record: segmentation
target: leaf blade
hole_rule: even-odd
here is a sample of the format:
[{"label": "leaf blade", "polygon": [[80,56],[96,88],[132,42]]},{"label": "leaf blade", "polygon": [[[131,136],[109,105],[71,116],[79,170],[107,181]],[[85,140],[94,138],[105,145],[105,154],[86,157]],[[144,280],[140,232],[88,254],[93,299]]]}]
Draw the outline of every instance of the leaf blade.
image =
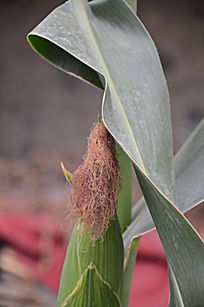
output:
[{"label": "leaf blade", "polygon": [[121,302],[121,306],[124,307],[128,306],[131,288],[131,284],[133,273],[133,269],[134,269],[137,252],[139,242],[139,238],[134,238],[131,242],[127,253],[126,260],[123,277],[119,293],[119,297]]},{"label": "leaf blade", "polygon": [[[195,130],[190,136],[184,144],[176,155],[174,159],[175,175],[177,207],[184,213],[196,206],[204,201],[204,188],[203,190],[204,174],[204,121],[203,119]],[[146,204],[144,198],[141,198],[140,200],[133,208],[132,214],[133,218],[132,224],[127,229],[123,236],[125,249],[127,251],[128,246],[131,242],[131,238],[140,236],[145,233],[151,231],[155,226]]]},{"label": "leaf blade", "polygon": [[[171,267],[174,275],[185,306],[204,306],[204,300],[203,291],[204,287],[204,246],[203,242],[199,236],[182,214],[162,193],[160,193],[154,185],[150,183],[148,179],[137,169],[135,169],[138,179],[149,209],[152,216],[158,232],[167,257],[167,260]],[[171,299],[171,305],[174,298],[175,300],[175,295]],[[170,282],[174,282],[172,278]],[[173,306],[175,305],[173,301]]]},{"label": "leaf blade", "polygon": [[[171,198],[174,190],[173,168],[170,114],[168,92],[157,52],[155,47],[144,27],[136,16],[122,0],[115,0],[87,3],[81,0],[67,2],[47,17],[29,37],[44,37],[55,45],[60,47],[79,60],[96,71],[105,89],[102,113],[105,125],[117,141],[140,168],[158,185],[161,190]],[[122,78],[117,69],[118,63],[126,63],[122,68],[125,72],[126,78]],[[145,109],[150,119],[144,120],[142,107]],[[161,167],[162,161],[166,162],[166,171]],[[131,110],[136,109],[137,122]],[[135,86],[135,71],[139,72]],[[160,130],[160,122],[165,123],[165,127]],[[160,139],[166,140],[161,149]],[[146,133],[140,138],[141,129]],[[152,125],[152,116],[157,118]],[[121,135],[126,135],[125,142]],[[158,101],[156,109],[154,101]],[[56,29],[58,25],[60,33]],[[110,53],[107,47],[112,49]],[[80,36],[78,34],[80,28]],[[145,157],[145,161],[141,157]]]},{"label": "leaf blade", "polygon": [[126,154],[118,144],[116,142],[116,149],[120,170],[121,190],[119,194],[118,201],[117,213],[121,228],[122,234],[130,224],[132,220],[132,163],[128,156]]},{"label": "leaf blade", "polygon": [[174,165],[175,169],[176,183],[177,187],[176,194],[178,204],[180,209],[184,212],[192,208],[196,205],[204,201],[204,191],[203,187],[204,177],[204,120],[202,120],[198,126],[191,135],[179,151],[176,156]]}]

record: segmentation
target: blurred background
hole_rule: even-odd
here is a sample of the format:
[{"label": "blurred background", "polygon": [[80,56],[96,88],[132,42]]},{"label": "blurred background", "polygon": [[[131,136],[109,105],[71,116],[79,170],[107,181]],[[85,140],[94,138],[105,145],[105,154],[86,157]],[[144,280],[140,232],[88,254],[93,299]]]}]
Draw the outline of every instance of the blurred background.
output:
[{"label": "blurred background", "polygon": [[[61,172],[59,162],[63,161],[69,170],[73,171],[82,160],[91,126],[100,111],[102,92],[56,69],[36,55],[26,41],[26,34],[31,30],[52,10],[65,1],[55,0],[0,0],[0,71],[1,75],[0,92],[0,215],[0,232],[9,225],[3,223],[7,220],[10,226],[10,232],[2,241],[2,249],[0,265],[2,271],[0,285],[0,306],[55,306],[55,294],[51,291],[57,287],[49,280],[45,282],[46,270],[41,268],[43,264],[50,270],[49,254],[51,249],[56,250],[56,244],[66,244],[60,234],[61,225],[63,225],[67,198],[67,186]],[[170,93],[175,154],[204,116],[204,79],[203,75],[204,65],[204,0],[177,0],[139,0],[138,5],[138,15],[152,35],[158,49],[165,72]],[[15,228],[25,224],[25,219],[28,225],[21,229],[21,246],[17,248],[22,252],[27,248],[32,255],[32,272],[21,262],[21,267],[12,250],[5,248],[6,240],[16,245]],[[203,216],[203,210],[199,207],[189,215],[196,227],[201,227]],[[31,225],[36,231],[36,248],[30,249],[26,229]],[[39,247],[44,236],[49,237],[47,250],[47,254],[39,254],[45,247]],[[139,189],[133,188],[133,195],[134,202],[139,196]],[[37,270],[41,272],[34,279],[33,272]],[[13,283],[18,284],[20,288],[9,287]],[[36,283],[36,279],[41,281],[44,287]],[[33,265],[40,256],[37,267]],[[46,234],[39,231],[46,228]],[[44,225],[44,216],[48,222]],[[16,215],[19,219],[16,224]]]}]

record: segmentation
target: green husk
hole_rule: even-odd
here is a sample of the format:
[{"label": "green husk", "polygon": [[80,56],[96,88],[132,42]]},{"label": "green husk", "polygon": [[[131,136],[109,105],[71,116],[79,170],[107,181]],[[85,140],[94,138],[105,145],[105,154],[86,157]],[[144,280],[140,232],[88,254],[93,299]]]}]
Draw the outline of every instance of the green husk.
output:
[{"label": "green husk", "polygon": [[105,282],[109,284],[112,291],[116,293],[118,292],[122,278],[123,272],[124,250],[122,236],[119,223],[116,215],[114,219],[110,221],[108,229],[104,234],[102,238],[94,242],[90,239],[92,234],[83,234],[83,227],[82,223],[76,224],[73,231],[69,245],[62,273],[58,296],[58,300],[57,307],[61,306],[66,298],[72,293],[83,274],[90,264],[94,265]]}]

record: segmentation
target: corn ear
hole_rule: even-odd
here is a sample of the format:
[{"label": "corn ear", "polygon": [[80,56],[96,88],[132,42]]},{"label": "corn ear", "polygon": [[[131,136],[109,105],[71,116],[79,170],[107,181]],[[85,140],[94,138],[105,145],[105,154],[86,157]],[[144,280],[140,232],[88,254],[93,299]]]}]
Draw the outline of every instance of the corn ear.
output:
[{"label": "corn ear", "polygon": [[[83,223],[77,223],[74,228],[69,245],[62,273],[58,296],[58,301],[57,306],[75,306],[80,307],[84,306],[88,307],[95,306],[101,306],[101,300],[107,300],[107,297],[101,298],[106,291],[109,291],[103,289],[108,287],[111,297],[116,295],[118,293],[123,274],[124,250],[122,236],[120,227],[116,214],[115,218],[110,221],[109,226],[103,237],[94,242],[90,239],[91,235],[83,233]],[[88,303],[84,305],[83,301],[78,298],[74,299],[72,305],[64,305],[65,301],[70,302],[68,298],[75,297],[75,292],[79,293],[80,297],[86,297],[89,288],[89,295],[94,298]],[[94,306],[92,302],[97,299]],[[109,306],[105,302],[103,306]],[[116,303],[111,306],[118,306]],[[94,270],[89,268],[94,266]],[[90,289],[90,279],[92,286]],[[101,287],[98,288],[99,282]],[[96,294],[98,290],[99,294]]]}]

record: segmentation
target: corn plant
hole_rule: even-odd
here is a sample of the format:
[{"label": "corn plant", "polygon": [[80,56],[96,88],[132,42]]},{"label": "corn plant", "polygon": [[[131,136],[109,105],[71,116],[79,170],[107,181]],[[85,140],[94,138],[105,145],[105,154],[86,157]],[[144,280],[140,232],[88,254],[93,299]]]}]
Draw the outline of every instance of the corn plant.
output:
[{"label": "corn plant", "polygon": [[[69,0],[49,14],[28,36],[28,41],[37,53],[61,70],[76,76],[104,91],[101,111],[103,119],[94,127],[89,139],[87,152],[83,164],[71,175],[63,166],[63,170],[71,186],[69,211],[77,214],[77,219],[68,248],[61,279],[58,297],[58,306],[112,306],[128,306],[131,282],[139,238],[156,227],[166,254],[168,267],[170,290],[169,306],[173,307],[177,306],[198,307],[204,306],[204,246],[201,238],[183,214],[204,200],[204,120],[200,124],[174,158],[173,156],[169,98],[166,82],[156,48],[149,34],[136,14],[136,0],[94,0],[90,2],[83,0]],[[132,164],[144,197],[131,208]]]}]

